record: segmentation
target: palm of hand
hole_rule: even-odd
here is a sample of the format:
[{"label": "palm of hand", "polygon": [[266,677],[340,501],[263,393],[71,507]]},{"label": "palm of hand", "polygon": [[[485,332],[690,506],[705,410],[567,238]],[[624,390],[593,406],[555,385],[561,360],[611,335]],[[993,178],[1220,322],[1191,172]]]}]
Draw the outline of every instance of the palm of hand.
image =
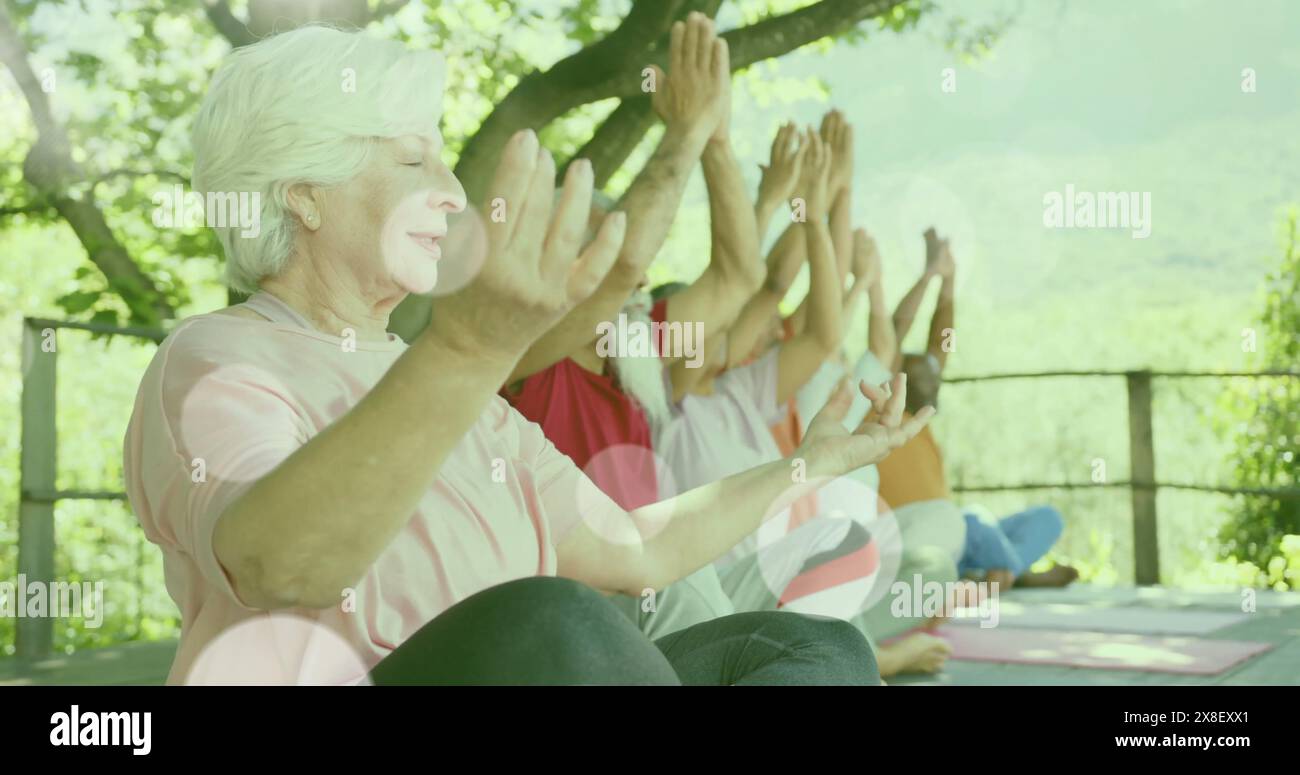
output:
[{"label": "palm of hand", "polygon": [[875,387],[861,381],[858,389],[872,402],[872,409],[860,425],[851,432],[844,428],[843,419],[853,399],[851,389],[845,384],[840,386],[825,407],[812,421],[796,454],[810,461],[810,470],[830,476],[838,476],[882,460],[893,450],[906,443],[920,431],[934,414],[933,408],[926,407],[908,420],[902,419],[906,398],[906,375],[900,373],[889,384]]}]

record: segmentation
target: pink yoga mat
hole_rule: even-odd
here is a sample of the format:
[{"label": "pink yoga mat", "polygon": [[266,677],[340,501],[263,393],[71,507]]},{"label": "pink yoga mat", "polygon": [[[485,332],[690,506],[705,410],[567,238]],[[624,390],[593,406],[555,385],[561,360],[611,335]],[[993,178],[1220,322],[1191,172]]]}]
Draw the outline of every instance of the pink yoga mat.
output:
[{"label": "pink yoga mat", "polygon": [[1155,637],[1147,635],[998,627],[983,629],[978,627],[945,625],[936,632],[953,646],[953,659],[1028,664],[1043,664],[1088,668],[1134,670],[1201,675],[1217,674],[1251,657],[1269,650],[1273,644],[1183,637]]},{"label": "pink yoga mat", "polygon": [[[1070,604],[1049,604],[1025,605],[1009,599],[999,604],[999,627],[1102,632],[1122,632],[1151,635],[1203,635],[1247,619],[1251,615],[1240,612],[1074,605]],[[960,609],[950,622],[955,625],[979,626],[978,609]]]}]

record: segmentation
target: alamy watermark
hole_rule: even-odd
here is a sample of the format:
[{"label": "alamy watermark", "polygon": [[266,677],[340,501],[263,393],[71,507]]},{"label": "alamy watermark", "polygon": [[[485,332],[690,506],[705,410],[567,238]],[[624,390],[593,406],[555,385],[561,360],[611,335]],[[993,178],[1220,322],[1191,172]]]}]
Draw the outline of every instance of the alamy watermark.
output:
[{"label": "alamy watermark", "polygon": [[69,712],[56,712],[50,717],[51,730],[49,738],[51,746],[114,746],[131,747],[133,755],[148,755],[151,751],[151,712],[110,712],[82,711],[78,705],[71,705]]},{"label": "alamy watermark", "polygon": [[598,338],[596,345],[597,354],[603,357],[635,358],[640,357],[663,357],[684,359],[686,368],[699,368],[703,363],[703,349],[704,325],[702,321],[686,323],[680,321],[662,322],[648,322],[628,319],[627,313],[620,313],[617,321],[600,321],[595,328]]},{"label": "alamy watermark", "polygon": [[161,189],[153,195],[152,200],[155,206],[153,213],[153,224],[160,228],[198,228],[204,226],[216,228],[229,227],[240,228],[240,237],[255,238],[261,234],[261,192],[208,192],[206,196],[196,191],[186,191],[182,185],[177,184],[168,189]]},{"label": "alamy watermark", "polygon": [[892,615],[898,618],[952,618],[960,612],[962,618],[978,618],[980,628],[995,628],[999,622],[998,583],[964,581],[943,583],[936,581],[923,581],[921,574],[915,574],[911,580],[898,580],[890,586],[891,599],[890,610]]},{"label": "alamy watermark", "polygon": [[0,581],[0,618],[81,618],[87,628],[98,628],[103,624],[104,582],[46,582],[35,580],[29,581],[25,574],[18,574],[16,581]]},{"label": "alamy watermark", "polygon": [[1098,192],[1076,191],[1073,184],[1067,184],[1064,193],[1052,191],[1046,193],[1043,200],[1044,206],[1043,223],[1046,228],[1079,228],[1130,229],[1132,239],[1145,239],[1151,234],[1151,192]]}]

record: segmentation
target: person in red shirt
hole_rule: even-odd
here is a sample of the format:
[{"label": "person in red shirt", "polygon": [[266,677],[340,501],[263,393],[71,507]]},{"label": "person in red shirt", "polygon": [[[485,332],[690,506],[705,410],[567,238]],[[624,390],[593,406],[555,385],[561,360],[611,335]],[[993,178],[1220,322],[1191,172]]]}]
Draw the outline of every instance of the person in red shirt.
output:
[{"label": "person in red shirt", "polygon": [[[646,269],[663,244],[696,160],[702,163],[710,204],[712,251],[710,264],[700,277],[660,310],[662,321],[709,331],[724,331],[764,278],[753,215],[729,139],[730,73],[727,67],[714,78],[698,76],[687,64],[696,53],[685,50],[692,45],[706,52],[716,38],[711,25],[706,34],[671,42],[668,75],[657,70],[653,106],[665,123],[665,132],[655,153],[616,207],[628,216],[627,235],[616,264],[597,291],[539,339],[514,369],[502,394],[525,417],[538,423],[556,448],[573,459],[599,487],[627,509],[659,500],[659,487],[647,414],[668,411],[659,359],[605,353],[599,347],[601,322],[650,326],[648,297],[641,291]],[[604,216],[593,207],[593,222]],[[661,352],[670,361],[675,353]]]}]

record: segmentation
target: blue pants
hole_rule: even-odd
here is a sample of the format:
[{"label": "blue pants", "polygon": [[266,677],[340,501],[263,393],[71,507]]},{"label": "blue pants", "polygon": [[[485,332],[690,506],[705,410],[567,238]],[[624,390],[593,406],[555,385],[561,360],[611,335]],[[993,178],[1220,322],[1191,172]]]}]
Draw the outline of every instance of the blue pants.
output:
[{"label": "blue pants", "polygon": [[1032,564],[1045,555],[1059,538],[1063,530],[1063,517],[1054,507],[1042,505],[1030,508],[1002,519],[995,525],[985,522],[971,512],[964,513],[967,529],[963,554],[958,567],[960,575],[976,570],[1008,569],[1017,577],[1026,572]]}]

